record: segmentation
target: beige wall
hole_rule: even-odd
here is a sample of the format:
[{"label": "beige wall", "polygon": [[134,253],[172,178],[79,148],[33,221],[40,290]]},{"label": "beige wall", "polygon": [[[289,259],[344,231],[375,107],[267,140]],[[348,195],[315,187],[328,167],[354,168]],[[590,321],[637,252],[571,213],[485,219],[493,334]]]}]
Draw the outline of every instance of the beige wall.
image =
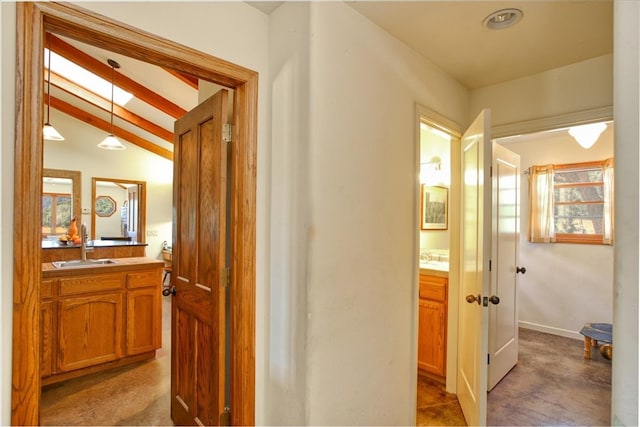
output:
[{"label": "beige wall", "polygon": [[614,250],[614,336],[616,348],[612,374],[612,425],[639,425],[638,369],[639,281],[639,204],[640,196],[639,183],[640,99],[640,32],[640,2],[632,1],[614,0],[614,35],[615,77],[614,106],[616,113],[615,131],[616,135],[615,151],[616,163],[616,244]]},{"label": "beige wall", "polygon": [[492,111],[492,126],[497,126],[562,115],[605,107],[610,107],[613,103],[613,55],[605,55],[538,74],[471,91],[470,120],[474,118],[482,108],[490,107]]}]

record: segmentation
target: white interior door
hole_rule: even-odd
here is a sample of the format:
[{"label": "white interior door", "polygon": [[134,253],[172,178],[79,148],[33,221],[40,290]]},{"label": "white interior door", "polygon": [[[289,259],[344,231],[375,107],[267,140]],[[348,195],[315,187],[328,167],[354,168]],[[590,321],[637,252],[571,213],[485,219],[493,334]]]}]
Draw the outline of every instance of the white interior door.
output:
[{"label": "white interior door", "polygon": [[487,389],[488,319],[488,310],[483,305],[483,300],[489,295],[490,287],[489,259],[491,254],[491,184],[490,169],[491,165],[490,110],[484,109],[462,137],[462,151],[461,155],[462,171],[462,197],[461,210],[462,218],[461,241],[461,259],[458,352],[457,387],[458,399],[468,425],[486,425]]},{"label": "white interior door", "polygon": [[492,259],[491,296],[499,297],[499,304],[489,304],[489,357],[488,390],[492,389],[518,362],[517,274],[519,234],[520,161],[520,157],[499,144],[493,143],[492,193]]}]

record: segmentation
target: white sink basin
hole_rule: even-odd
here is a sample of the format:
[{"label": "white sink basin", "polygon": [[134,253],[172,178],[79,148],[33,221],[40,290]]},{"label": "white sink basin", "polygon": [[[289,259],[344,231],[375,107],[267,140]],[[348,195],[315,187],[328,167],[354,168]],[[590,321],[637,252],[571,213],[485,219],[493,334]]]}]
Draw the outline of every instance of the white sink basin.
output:
[{"label": "white sink basin", "polygon": [[60,261],[52,262],[53,266],[57,268],[75,268],[90,267],[100,265],[115,264],[116,261],[109,259],[91,259],[87,260],[78,260]]}]

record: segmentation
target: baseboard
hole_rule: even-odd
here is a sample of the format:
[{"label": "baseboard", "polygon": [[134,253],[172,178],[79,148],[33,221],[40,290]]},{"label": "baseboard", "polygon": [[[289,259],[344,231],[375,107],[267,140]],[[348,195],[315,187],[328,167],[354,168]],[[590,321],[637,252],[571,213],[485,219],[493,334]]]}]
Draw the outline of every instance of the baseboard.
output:
[{"label": "baseboard", "polygon": [[524,321],[519,321],[519,327],[523,328],[551,334],[565,337],[579,340],[583,340],[584,337],[576,331],[574,331],[542,325]]}]

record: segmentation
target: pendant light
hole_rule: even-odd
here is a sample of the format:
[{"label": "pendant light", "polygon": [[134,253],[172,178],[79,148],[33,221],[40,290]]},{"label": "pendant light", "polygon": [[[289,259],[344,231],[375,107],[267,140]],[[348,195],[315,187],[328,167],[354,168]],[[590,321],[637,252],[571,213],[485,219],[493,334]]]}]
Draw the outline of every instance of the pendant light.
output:
[{"label": "pendant light", "polygon": [[51,71],[51,55],[50,40],[49,42],[48,52],[47,81],[47,100],[46,121],[43,127],[43,136],[45,140],[59,141],[63,141],[64,137],[50,124],[50,113],[51,93],[50,89]]},{"label": "pendant light", "polygon": [[113,131],[113,126],[114,88],[114,79],[115,69],[120,67],[119,63],[112,59],[108,59],[108,64],[112,67],[111,90],[111,100],[110,123],[110,133],[101,143],[97,145],[100,148],[108,150],[124,150],[126,147],[114,136]]},{"label": "pendant light", "polygon": [[570,128],[568,132],[583,148],[588,149],[595,144],[601,133],[606,129],[607,125],[604,123],[593,123],[591,124],[582,125]]}]

